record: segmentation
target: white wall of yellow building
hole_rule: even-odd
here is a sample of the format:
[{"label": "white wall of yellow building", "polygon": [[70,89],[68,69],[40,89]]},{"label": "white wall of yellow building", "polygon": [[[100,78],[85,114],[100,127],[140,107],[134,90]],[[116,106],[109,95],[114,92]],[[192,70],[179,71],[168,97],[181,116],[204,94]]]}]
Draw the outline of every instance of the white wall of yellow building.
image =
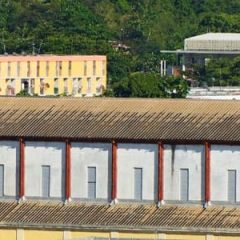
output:
[{"label": "white wall of yellow building", "polygon": [[113,232],[96,232],[74,231],[51,231],[47,230],[11,229],[0,229],[0,240],[44,240],[74,240],[90,238],[104,238],[109,239],[113,238],[126,239],[126,238],[131,239],[140,239],[171,240],[235,240],[240,239],[240,236],[227,236],[203,234],[190,234],[192,233],[187,234],[183,233],[179,234],[151,233],[135,233]]},{"label": "white wall of yellow building", "polygon": [[[15,92],[17,93],[21,91],[21,79],[34,79],[35,81],[34,93],[40,95],[40,79],[44,79],[44,83],[50,87],[44,87],[44,95],[54,95],[54,79],[58,77],[58,82],[59,94],[64,94],[64,79],[67,78],[68,93],[71,94],[73,90],[73,78],[81,78],[81,92],[78,96],[91,95],[98,95],[98,92],[96,90],[98,83],[97,82],[97,78],[101,79],[100,80],[100,84],[106,89],[107,80],[106,71],[106,61],[96,60],[96,71],[94,75],[93,70],[93,60],[86,61],[87,68],[87,72],[85,74],[84,69],[85,61],[72,61],[71,71],[69,72],[69,61],[62,61],[62,67],[61,74],[57,75],[56,70],[56,61],[48,61],[49,66],[48,75],[46,70],[47,68],[47,61],[39,61],[39,74],[37,74],[37,61],[30,61],[30,75],[27,74],[28,65],[28,61],[17,63],[19,62],[10,62],[10,74],[8,70],[9,62],[0,62],[0,95],[6,95],[7,86],[9,85],[9,79],[15,79]],[[87,85],[87,79],[91,77],[91,89],[89,92]],[[20,63],[19,72],[17,71],[18,65]]]}]

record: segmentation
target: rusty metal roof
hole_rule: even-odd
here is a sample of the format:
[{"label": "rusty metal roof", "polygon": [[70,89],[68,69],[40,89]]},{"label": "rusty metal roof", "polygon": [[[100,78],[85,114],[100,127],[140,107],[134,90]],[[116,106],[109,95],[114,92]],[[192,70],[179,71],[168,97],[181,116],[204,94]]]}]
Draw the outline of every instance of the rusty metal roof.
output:
[{"label": "rusty metal roof", "polygon": [[240,234],[240,208],[216,206],[205,209],[200,206],[180,206],[166,205],[159,208],[155,205],[141,204],[118,204],[110,206],[107,204],[81,203],[73,202],[66,205],[60,202],[47,202],[27,201],[19,204],[15,201],[0,201],[0,226],[8,228],[10,227],[37,228],[84,230],[97,230],[101,229],[106,230],[144,231],[151,232],[162,231],[197,232],[201,232],[236,233]]},{"label": "rusty metal roof", "polygon": [[32,98],[0,97],[0,137],[17,137],[21,136],[35,138],[60,138],[108,140],[132,140],[147,141],[170,140],[203,141],[203,140],[216,141],[225,141],[240,142],[240,101],[234,101],[193,100],[181,99],[127,99],[105,98]]}]

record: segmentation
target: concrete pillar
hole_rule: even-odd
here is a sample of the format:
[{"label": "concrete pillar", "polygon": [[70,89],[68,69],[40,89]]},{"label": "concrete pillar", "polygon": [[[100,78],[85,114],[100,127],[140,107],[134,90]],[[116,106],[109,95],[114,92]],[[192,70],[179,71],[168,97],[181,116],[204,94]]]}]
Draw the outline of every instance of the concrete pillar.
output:
[{"label": "concrete pillar", "polygon": [[17,229],[16,232],[16,240],[24,240],[24,229]]},{"label": "concrete pillar", "polygon": [[214,240],[214,235],[208,235],[210,234],[206,235],[205,240]]},{"label": "concrete pillar", "polygon": [[63,240],[71,240],[71,231],[64,231],[63,234]]},{"label": "concrete pillar", "polygon": [[110,239],[119,239],[119,233],[117,232],[110,232]]},{"label": "concrete pillar", "polygon": [[160,240],[166,240],[167,238],[165,233],[158,233],[157,235],[157,239]]}]

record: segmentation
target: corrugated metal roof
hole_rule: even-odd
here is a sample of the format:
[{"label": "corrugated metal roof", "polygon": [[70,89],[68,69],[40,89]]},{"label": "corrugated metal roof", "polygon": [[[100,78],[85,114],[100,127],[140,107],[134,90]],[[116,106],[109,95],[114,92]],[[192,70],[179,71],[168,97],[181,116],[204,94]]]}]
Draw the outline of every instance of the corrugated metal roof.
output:
[{"label": "corrugated metal roof", "polygon": [[0,202],[0,227],[21,227],[44,228],[77,229],[88,230],[93,229],[151,231],[167,231],[206,232],[240,233],[240,208],[215,206],[204,209],[200,206],[177,206],[167,205],[159,208],[155,205],[139,204],[118,204],[110,206],[106,204],[90,204],[73,202],[64,206],[61,202],[25,202],[18,204],[14,201]]},{"label": "corrugated metal roof", "polygon": [[239,51],[240,49],[240,33],[208,33],[206,34],[200,35],[185,39],[184,44],[184,49],[189,51],[193,50],[197,50],[201,51],[205,50],[212,51],[228,51]]},{"label": "corrugated metal roof", "polygon": [[152,141],[165,140],[172,140],[201,141],[205,140],[214,141],[229,141],[240,142],[240,101],[234,101],[184,100],[160,99],[125,99],[101,98],[14,98],[0,97],[0,137],[19,137],[21,136],[35,138],[57,138],[90,139],[103,140],[103,139]]},{"label": "corrugated metal roof", "polygon": [[205,33],[207,34],[203,34],[191,37],[186,39],[187,40],[191,40],[195,41],[202,40],[211,41],[215,40],[224,41],[240,41],[240,33]]}]

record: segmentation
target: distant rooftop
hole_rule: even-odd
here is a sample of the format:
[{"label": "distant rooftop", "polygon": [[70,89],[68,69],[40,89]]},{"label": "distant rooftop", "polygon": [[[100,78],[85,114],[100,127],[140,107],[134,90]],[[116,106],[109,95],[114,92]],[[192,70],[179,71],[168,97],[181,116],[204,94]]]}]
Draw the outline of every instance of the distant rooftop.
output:
[{"label": "distant rooftop", "polygon": [[196,50],[203,51],[240,51],[240,33],[206,33],[208,34],[204,34],[192,37],[185,39],[184,44],[184,50],[187,51],[192,51]]},{"label": "distant rooftop", "polygon": [[236,41],[234,40],[240,41],[240,33],[208,33],[200,35],[199,35],[185,39],[186,40],[196,40],[194,41],[203,40],[208,40],[212,41],[216,40],[227,41],[231,40]]}]

